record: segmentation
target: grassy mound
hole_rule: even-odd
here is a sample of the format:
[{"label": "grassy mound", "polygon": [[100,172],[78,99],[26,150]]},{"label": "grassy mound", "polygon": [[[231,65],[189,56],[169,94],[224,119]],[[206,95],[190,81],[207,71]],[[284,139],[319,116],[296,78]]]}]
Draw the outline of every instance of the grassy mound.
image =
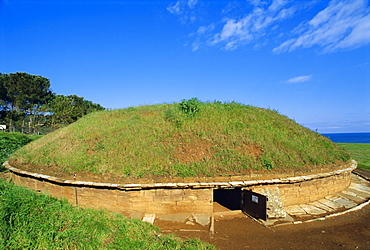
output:
[{"label": "grassy mound", "polygon": [[214,249],[214,247],[195,239],[183,240],[171,235],[159,235],[159,229],[148,223],[133,219],[126,219],[123,215],[88,209],[82,209],[71,205],[65,200],[60,200],[47,195],[36,193],[28,189],[10,184],[1,179],[0,184],[0,248],[3,249],[187,249],[191,250],[200,249]]},{"label": "grassy mound", "polygon": [[290,169],[313,169],[327,165],[350,161],[350,157],[348,153],[325,137],[305,128],[275,111],[234,103],[223,103],[219,102],[201,103],[196,98],[178,103],[135,107],[119,110],[95,112],[70,125],[29,144],[14,153],[9,162],[15,166],[37,166],[41,169],[48,169],[54,172],[95,174],[95,175],[127,178],[186,177],[242,175],[257,171],[281,172]]}]

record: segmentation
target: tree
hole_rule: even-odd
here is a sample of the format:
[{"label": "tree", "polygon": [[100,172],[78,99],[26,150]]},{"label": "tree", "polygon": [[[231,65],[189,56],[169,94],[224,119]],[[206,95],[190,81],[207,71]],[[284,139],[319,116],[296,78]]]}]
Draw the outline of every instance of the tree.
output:
[{"label": "tree", "polygon": [[14,130],[13,121],[15,112],[19,118],[19,113],[23,113],[22,124],[22,131],[25,126],[25,119],[28,118],[28,132],[31,133],[35,123],[35,119],[39,115],[38,110],[40,106],[48,102],[53,97],[53,93],[50,89],[50,80],[42,76],[32,75],[22,72],[16,72],[18,73],[2,74],[0,76],[1,91],[0,92],[1,104],[7,115],[6,117],[9,122],[10,129]]},{"label": "tree", "polygon": [[76,95],[71,95],[67,96],[61,95],[56,95],[50,102],[43,106],[42,110],[49,113],[49,124],[55,128],[61,127],[67,125],[76,121],[83,116],[94,111],[105,110],[101,105],[94,103]]},{"label": "tree", "polygon": [[7,97],[6,92],[7,94],[4,84],[4,80],[3,75],[4,74],[0,73],[0,104],[1,110],[5,109],[6,104],[5,99],[6,101],[6,95]]},{"label": "tree", "polygon": [[75,121],[79,118],[91,112],[104,109],[103,107],[76,95],[71,95],[67,96],[61,95],[57,95],[50,90],[50,80],[41,76],[32,75],[22,72],[16,72],[18,73],[0,74],[0,120],[7,123],[10,131],[15,131],[15,127],[20,127],[19,131],[24,132],[33,133],[37,132],[40,127],[46,125],[50,125],[56,128],[69,124]]}]

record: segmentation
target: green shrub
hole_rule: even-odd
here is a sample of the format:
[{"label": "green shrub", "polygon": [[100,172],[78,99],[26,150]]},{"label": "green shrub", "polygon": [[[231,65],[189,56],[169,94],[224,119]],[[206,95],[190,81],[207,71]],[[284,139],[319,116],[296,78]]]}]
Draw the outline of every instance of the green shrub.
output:
[{"label": "green shrub", "polygon": [[272,162],[270,160],[266,159],[264,159],[263,162],[263,166],[269,171],[271,171],[273,168],[274,167]]},{"label": "green shrub", "polygon": [[193,99],[185,100],[187,99],[181,100],[183,101],[179,103],[180,109],[183,113],[189,116],[193,116],[199,112],[200,110],[201,102],[196,98],[191,98]]},{"label": "green shrub", "polygon": [[16,133],[0,132],[0,164],[1,164],[7,160],[12,153],[21,147],[38,138],[40,138],[40,136],[34,135],[27,135],[20,133],[14,132]]}]

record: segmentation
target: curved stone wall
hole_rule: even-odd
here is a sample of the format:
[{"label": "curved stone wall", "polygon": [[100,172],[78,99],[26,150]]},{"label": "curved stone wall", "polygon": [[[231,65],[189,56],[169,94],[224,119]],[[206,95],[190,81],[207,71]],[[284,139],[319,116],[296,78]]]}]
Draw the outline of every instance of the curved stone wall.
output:
[{"label": "curved stone wall", "polygon": [[[357,166],[357,162],[353,160],[349,164],[343,165],[340,170],[324,173],[301,176],[261,180],[252,180],[241,177],[232,181],[222,182],[162,183],[132,184],[103,183],[68,180],[64,180],[51,176],[24,171],[10,166],[7,162],[2,165],[10,171],[10,177],[14,183],[23,186],[58,197],[63,197],[73,204],[83,207],[101,208],[120,213],[132,218],[142,218],[147,214],[155,214],[157,218],[165,219],[175,214],[182,220],[190,216],[203,215],[204,219],[213,213],[213,194],[215,189],[231,189],[235,188],[248,189],[258,193],[264,194],[270,190],[279,195],[284,206],[314,201],[343,190],[350,185],[350,174]],[[202,224],[208,224],[209,220],[205,219]]]}]

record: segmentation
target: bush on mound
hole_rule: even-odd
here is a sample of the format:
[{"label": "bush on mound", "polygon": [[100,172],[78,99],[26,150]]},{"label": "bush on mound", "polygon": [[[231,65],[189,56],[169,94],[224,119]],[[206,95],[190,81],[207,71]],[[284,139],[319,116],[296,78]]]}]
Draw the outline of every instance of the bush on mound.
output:
[{"label": "bush on mound", "polygon": [[350,161],[350,155],[327,138],[300,125],[275,111],[234,103],[209,102],[203,103],[194,98],[177,103],[134,107],[118,110],[97,112],[88,115],[76,122],[27,145],[13,154],[10,160],[11,165],[20,167],[35,166],[39,169],[48,169],[54,172],[96,174],[94,175],[128,178],[185,177],[243,175],[258,171],[275,172],[298,169],[313,169]]}]

